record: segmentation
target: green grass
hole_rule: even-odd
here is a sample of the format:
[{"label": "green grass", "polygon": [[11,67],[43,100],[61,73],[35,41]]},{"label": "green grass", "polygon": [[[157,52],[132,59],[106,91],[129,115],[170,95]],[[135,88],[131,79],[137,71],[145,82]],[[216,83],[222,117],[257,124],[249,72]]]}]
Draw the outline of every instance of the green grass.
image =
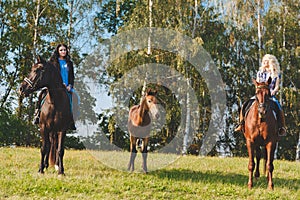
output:
[{"label": "green grass", "polygon": [[[116,166],[113,168],[124,169],[120,165],[127,164],[129,157],[129,153],[123,153],[125,156],[112,157],[107,156],[107,152],[98,152],[66,150],[64,159],[66,176],[59,178],[53,168],[49,168],[43,176],[37,173],[40,156],[39,149],[29,148],[0,148],[0,199],[101,199],[250,199],[269,199],[288,199],[295,200],[300,199],[299,187],[300,185],[300,163],[276,160],[274,163],[275,168],[274,173],[274,182],[275,186],[274,191],[267,190],[266,178],[264,176],[257,180],[252,190],[248,190],[247,185],[247,158],[227,158],[205,157],[201,158],[193,156],[188,156],[180,157],[173,162],[169,162],[170,155],[159,154],[155,155],[149,155],[149,168],[151,172],[147,174],[139,173],[131,173],[110,168],[98,161],[103,160],[115,159]],[[156,170],[154,165],[152,166],[150,162],[155,162],[154,158],[170,164],[163,168]],[[139,171],[141,166],[139,159],[136,162],[136,170]]]}]

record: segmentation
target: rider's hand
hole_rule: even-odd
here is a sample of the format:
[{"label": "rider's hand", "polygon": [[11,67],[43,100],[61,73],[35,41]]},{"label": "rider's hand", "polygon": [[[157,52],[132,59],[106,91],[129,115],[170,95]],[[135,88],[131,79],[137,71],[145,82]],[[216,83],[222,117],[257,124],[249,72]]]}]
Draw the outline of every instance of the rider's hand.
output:
[{"label": "rider's hand", "polygon": [[69,85],[66,87],[68,92],[70,92],[72,88],[71,85]]},{"label": "rider's hand", "polygon": [[272,91],[271,94],[271,96],[274,96],[276,93],[276,91]]}]

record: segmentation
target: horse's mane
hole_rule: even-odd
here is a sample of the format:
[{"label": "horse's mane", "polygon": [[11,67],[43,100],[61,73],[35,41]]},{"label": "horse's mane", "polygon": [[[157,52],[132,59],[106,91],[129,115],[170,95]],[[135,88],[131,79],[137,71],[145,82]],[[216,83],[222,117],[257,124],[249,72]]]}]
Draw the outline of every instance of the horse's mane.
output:
[{"label": "horse's mane", "polygon": [[59,69],[56,67],[55,66],[52,62],[48,61],[45,61],[40,64],[43,64],[44,68],[54,73],[54,76],[57,77],[58,81],[59,81],[58,83],[63,86],[63,81],[61,76],[60,73]]}]

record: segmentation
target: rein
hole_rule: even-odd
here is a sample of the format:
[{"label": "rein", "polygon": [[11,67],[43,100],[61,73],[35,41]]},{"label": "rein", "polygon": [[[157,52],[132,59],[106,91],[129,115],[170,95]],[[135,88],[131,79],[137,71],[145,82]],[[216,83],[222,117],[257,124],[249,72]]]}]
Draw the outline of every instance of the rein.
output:
[{"label": "rein", "polygon": [[267,85],[260,85],[255,87],[257,88],[255,89],[269,89],[269,86]]},{"label": "rein", "polygon": [[43,69],[40,73],[38,77],[34,82],[30,80],[30,79],[26,77],[25,79],[24,77],[24,81],[29,85],[31,89],[35,89],[37,84],[39,81],[40,80],[41,80],[43,75],[45,71],[45,69]]},{"label": "rein", "polygon": [[33,88],[33,84],[34,84],[31,80],[26,77],[25,79],[24,77],[24,81],[32,88]]}]

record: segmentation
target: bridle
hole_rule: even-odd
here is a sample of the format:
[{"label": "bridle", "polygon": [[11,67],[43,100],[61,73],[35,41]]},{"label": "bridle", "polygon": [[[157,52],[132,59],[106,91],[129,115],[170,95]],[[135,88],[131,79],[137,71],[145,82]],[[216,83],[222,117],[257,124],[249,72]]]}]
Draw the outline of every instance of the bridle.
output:
[{"label": "bridle", "polygon": [[[260,103],[257,96],[257,91],[255,97],[255,98],[258,104],[259,119],[260,118],[264,118],[265,113],[267,112],[270,106],[268,103],[268,97],[267,99],[265,98],[264,97],[264,102],[262,103]],[[260,85],[256,86],[256,89],[260,90],[265,89],[269,90],[269,86],[267,85]]]},{"label": "bridle", "polygon": [[26,77],[25,79],[24,77],[24,81],[32,88],[33,88],[33,84],[34,84],[30,79]]},{"label": "bridle", "polygon": [[39,73],[37,74],[36,72],[36,75],[33,80],[32,82],[29,78],[25,77],[27,78],[24,78],[24,81],[28,84],[30,89],[33,90],[35,90],[37,87],[38,82],[41,80],[45,71],[45,69],[41,69]]}]

